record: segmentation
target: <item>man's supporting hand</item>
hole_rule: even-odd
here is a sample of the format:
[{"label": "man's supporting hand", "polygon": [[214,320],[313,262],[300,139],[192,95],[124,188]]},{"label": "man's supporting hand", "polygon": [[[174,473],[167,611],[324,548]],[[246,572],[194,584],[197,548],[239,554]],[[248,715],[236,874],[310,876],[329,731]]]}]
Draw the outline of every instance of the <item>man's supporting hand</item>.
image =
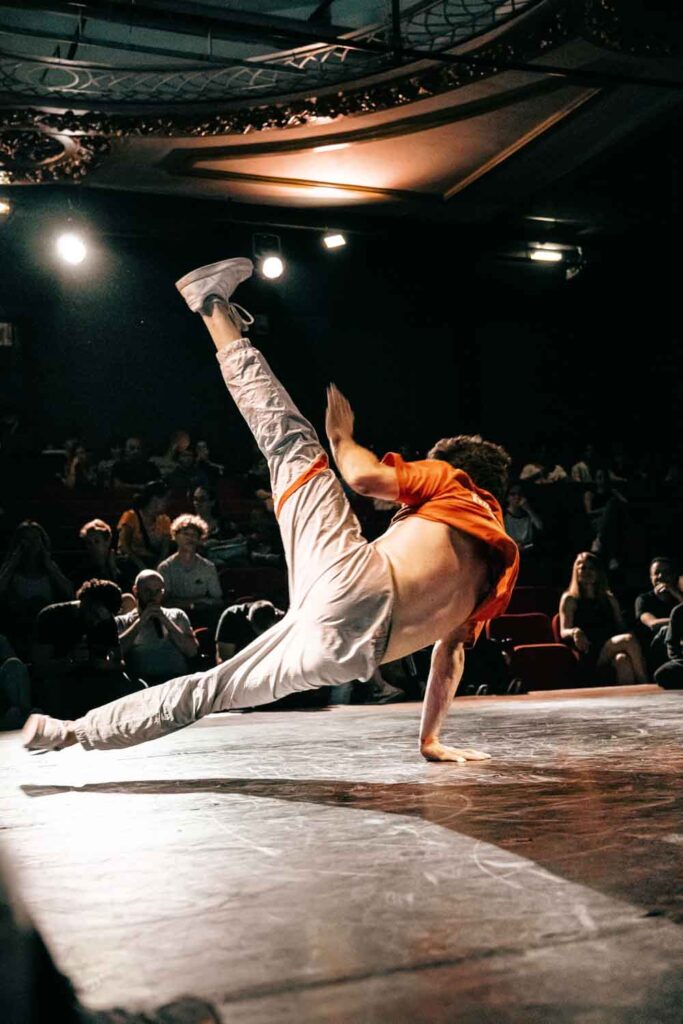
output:
[{"label": "man's supporting hand", "polygon": [[467,748],[454,748],[443,745],[437,740],[421,742],[420,751],[423,757],[429,761],[465,763],[468,761],[481,761],[491,759],[491,755],[487,753]]}]

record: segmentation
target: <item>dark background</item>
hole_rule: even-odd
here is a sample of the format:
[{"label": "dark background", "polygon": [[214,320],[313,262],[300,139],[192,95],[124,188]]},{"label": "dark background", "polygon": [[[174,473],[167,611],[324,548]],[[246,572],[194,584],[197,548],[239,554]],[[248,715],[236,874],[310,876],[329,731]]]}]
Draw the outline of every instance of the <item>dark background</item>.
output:
[{"label": "dark background", "polygon": [[[680,337],[680,259],[675,250],[676,223],[636,228],[584,244],[588,264],[573,281],[554,268],[517,265],[499,256],[509,238],[490,227],[424,226],[411,219],[366,221],[350,234],[345,250],[324,251],[319,231],[241,223],[227,204],[72,189],[26,188],[11,191],[15,212],[1,230],[0,318],[18,324],[18,345],[0,351],[0,404],[15,409],[38,443],[82,435],[92,447],[104,447],[111,437],[139,433],[158,451],[173,428],[186,427],[195,438],[205,437],[232,469],[248,463],[249,437],[226,396],[207,335],[173,288],[174,280],[196,266],[232,255],[251,254],[254,232],[277,229],[287,263],[286,276],[277,282],[251,281],[240,290],[239,301],[267,319],[254,337],[307,415],[322,428],[325,383],[334,379],[356,407],[358,439],[385,449],[405,445],[422,451],[440,436],[475,430],[507,444],[518,459],[526,458],[538,442],[549,442],[567,462],[588,438],[604,447],[614,441],[653,452],[678,449],[682,384]],[[79,268],[60,264],[53,251],[54,239],[64,227],[83,232],[89,240],[90,256]],[[264,216],[285,221],[284,211],[272,210]]]}]

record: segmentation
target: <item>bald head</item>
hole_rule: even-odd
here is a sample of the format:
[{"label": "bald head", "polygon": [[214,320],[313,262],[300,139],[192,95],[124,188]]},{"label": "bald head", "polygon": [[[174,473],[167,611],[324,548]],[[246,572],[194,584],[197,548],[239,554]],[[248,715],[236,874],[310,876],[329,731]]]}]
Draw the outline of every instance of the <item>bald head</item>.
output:
[{"label": "bald head", "polygon": [[141,571],[136,577],[134,582],[133,591],[138,601],[139,606],[143,608],[151,604],[161,605],[165,591],[165,586],[163,578],[156,570],[147,569]]}]

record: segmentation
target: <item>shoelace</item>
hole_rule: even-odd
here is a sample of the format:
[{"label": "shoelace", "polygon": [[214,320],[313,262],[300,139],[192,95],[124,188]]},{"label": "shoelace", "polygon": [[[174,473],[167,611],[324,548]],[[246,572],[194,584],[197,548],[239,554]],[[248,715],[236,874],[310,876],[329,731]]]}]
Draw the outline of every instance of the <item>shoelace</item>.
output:
[{"label": "shoelace", "polygon": [[238,318],[241,322],[242,326],[251,326],[254,322],[254,317],[245,309],[236,303],[229,303],[228,309],[233,316]]}]

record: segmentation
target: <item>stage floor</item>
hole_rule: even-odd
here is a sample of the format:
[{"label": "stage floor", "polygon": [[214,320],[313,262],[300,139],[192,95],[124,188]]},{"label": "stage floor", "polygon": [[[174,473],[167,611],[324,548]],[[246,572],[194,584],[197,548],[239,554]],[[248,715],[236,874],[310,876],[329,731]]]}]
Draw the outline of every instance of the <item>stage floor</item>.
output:
[{"label": "stage floor", "polygon": [[465,766],[426,764],[416,752],[419,705],[215,716],[169,738],[125,751],[86,753],[78,749],[32,757],[20,750],[16,734],[0,737],[0,788],[4,851],[15,867],[22,895],[58,963],[89,1007],[151,1008],[185,993],[212,1001],[225,1024],[394,1024],[681,1024],[683,1013],[683,693],[637,688],[457,700],[445,731],[446,740],[490,751],[493,761]]}]

